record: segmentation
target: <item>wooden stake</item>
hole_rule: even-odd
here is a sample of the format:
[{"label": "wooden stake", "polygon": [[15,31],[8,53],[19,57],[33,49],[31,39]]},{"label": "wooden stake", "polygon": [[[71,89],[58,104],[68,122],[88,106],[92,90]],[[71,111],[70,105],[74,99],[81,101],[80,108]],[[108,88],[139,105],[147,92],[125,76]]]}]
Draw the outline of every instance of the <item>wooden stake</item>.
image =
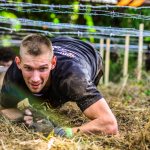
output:
[{"label": "wooden stake", "polygon": [[124,60],[124,64],[123,77],[125,77],[128,73],[128,61],[129,47],[129,38],[131,37],[127,36],[126,35],[125,44],[125,51]]},{"label": "wooden stake", "polygon": [[109,66],[110,52],[110,39],[107,39],[106,42],[106,51],[105,64],[105,86],[108,86],[109,78]]},{"label": "wooden stake", "polygon": [[142,50],[143,46],[143,31],[144,25],[142,24],[140,24],[139,28],[140,32],[139,39],[139,44],[138,57],[138,61],[137,72],[138,70],[137,81],[139,82],[141,80],[141,76],[142,62],[142,52],[143,48]]},{"label": "wooden stake", "polygon": [[[100,53],[103,59],[104,55],[104,39],[100,39]],[[100,80],[100,84],[104,83],[103,82],[103,75]]]}]

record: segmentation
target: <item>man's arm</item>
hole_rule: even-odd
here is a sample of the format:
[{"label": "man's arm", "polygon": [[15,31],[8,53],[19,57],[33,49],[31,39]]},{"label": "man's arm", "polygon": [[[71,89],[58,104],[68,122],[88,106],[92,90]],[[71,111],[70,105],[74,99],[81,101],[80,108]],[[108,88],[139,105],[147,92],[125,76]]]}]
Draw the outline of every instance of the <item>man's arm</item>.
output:
[{"label": "man's arm", "polygon": [[0,112],[7,118],[12,120],[16,120],[22,116],[23,114],[19,109],[15,108],[5,108],[0,105]]},{"label": "man's arm", "polygon": [[[7,118],[11,120],[17,121],[17,120],[23,116],[23,113],[17,108],[5,108],[0,105],[0,112]],[[25,112],[26,115],[28,115],[23,117],[25,118],[23,118],[26,124],[30,126],[31,123],[33,123],[33,117],[31,116],[32,114],[30,110],[26,109]]]},{"label": "man's arm", "polygon": [[113,135],[117,134],[118,130],[118,127],[117,122],[112,112],[109,107],[104,98],[101,99],[92,105],[83,112],[87,118],[91,119],[91,121],[83,125],[84,126],[76,127],[72,128],[72,132],[75,133],[80,130],[80,133],[91,133],[96,134],[109,135]]}]

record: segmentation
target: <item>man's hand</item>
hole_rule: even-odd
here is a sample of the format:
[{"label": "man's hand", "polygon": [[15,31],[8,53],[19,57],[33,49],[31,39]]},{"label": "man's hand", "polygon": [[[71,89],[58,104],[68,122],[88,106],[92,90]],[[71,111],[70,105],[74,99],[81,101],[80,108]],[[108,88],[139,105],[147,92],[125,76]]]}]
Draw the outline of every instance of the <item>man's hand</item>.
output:
[{"label": "man's hand", "polygon": [[43,119],[43,120],[38,121],[38,123],[32,123],[30,126],[30,127],[36,129],[33,131],[38,132],[44,133],[43,134],[44,136],[47,137],[48,140],[50,137],[50,136],[59,135],[61,137],[67,136],[67,130],[65,130],[65,128],[58,127],[54,127],[52,123],[51,122],[46,120],[47,119]]},{"label": "man's hand", "polygon": [[48,136],[53,130],[54,128],[55,127],[47,124],[39,123],[32,123],[30,126],[30,128],[34,128],[35,133],[36,132],[39,132],[44,133],[42,134],[46,137],[48,137]]},{"label": "man's hand", "polygon": [[30,128],[30,126],[33,122],[32,112],[28,109],[25,110],[25,115],[23,117],[23,122],[24,120],[26,125],[27,124]]}]

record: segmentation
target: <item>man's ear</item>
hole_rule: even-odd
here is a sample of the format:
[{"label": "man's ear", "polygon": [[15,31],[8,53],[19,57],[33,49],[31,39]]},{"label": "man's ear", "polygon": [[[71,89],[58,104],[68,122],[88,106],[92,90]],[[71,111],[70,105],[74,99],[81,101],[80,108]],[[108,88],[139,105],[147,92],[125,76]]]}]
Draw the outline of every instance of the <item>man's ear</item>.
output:
[{"label": "man's ear", "polygon": [[55,55],[52,60],[51,69],[51,70],[55,68],[56,64],[57,58]]},{"label": "man's ear", "polygon": [[21,69],[20,60],[18,57],[15,57],[15,60],[18,68]]}]

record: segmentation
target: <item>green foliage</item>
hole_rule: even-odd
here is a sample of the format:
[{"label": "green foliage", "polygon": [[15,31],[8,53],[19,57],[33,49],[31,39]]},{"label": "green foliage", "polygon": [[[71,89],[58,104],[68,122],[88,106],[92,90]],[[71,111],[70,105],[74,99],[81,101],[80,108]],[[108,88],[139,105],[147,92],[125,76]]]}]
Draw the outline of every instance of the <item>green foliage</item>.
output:
[{"label": "green foliage", "polygon": [[[133,98],[129,95],[127,94],[123,95],[128,99]],[[127,103],[127,102],[126,101],[126,103]]]},{"label": "green foliage", "polygon": [[129,103],[127,102],[123,103],[126,105]]},{"label": "green foliage", "polygon": [[119,53],[110,53],[110,70],[109,77],[110,81],[117,82],[119,82],[122,76],[123,62],[123,54],[122,56],[120,51]]},{"label": "green foliage", "polygon": [[150,96],[150,89],[148,89],[145,93],[146,96]]},{"label": "green foliage", "polygon": [[2,11],[1,13],[0,11],[0,16],[7,17],[8,18],[12,18],[11,21],[13,22],[12,27],[14,29],[20,29],[21,27],[20,22],[18,20],[14,19],[18,17],[13,13],[8,12],[4,11]]},{"label": "green foliage", "polygon": [[148,42],[150,41],[150,37],[145,37],[145,41]]}]

